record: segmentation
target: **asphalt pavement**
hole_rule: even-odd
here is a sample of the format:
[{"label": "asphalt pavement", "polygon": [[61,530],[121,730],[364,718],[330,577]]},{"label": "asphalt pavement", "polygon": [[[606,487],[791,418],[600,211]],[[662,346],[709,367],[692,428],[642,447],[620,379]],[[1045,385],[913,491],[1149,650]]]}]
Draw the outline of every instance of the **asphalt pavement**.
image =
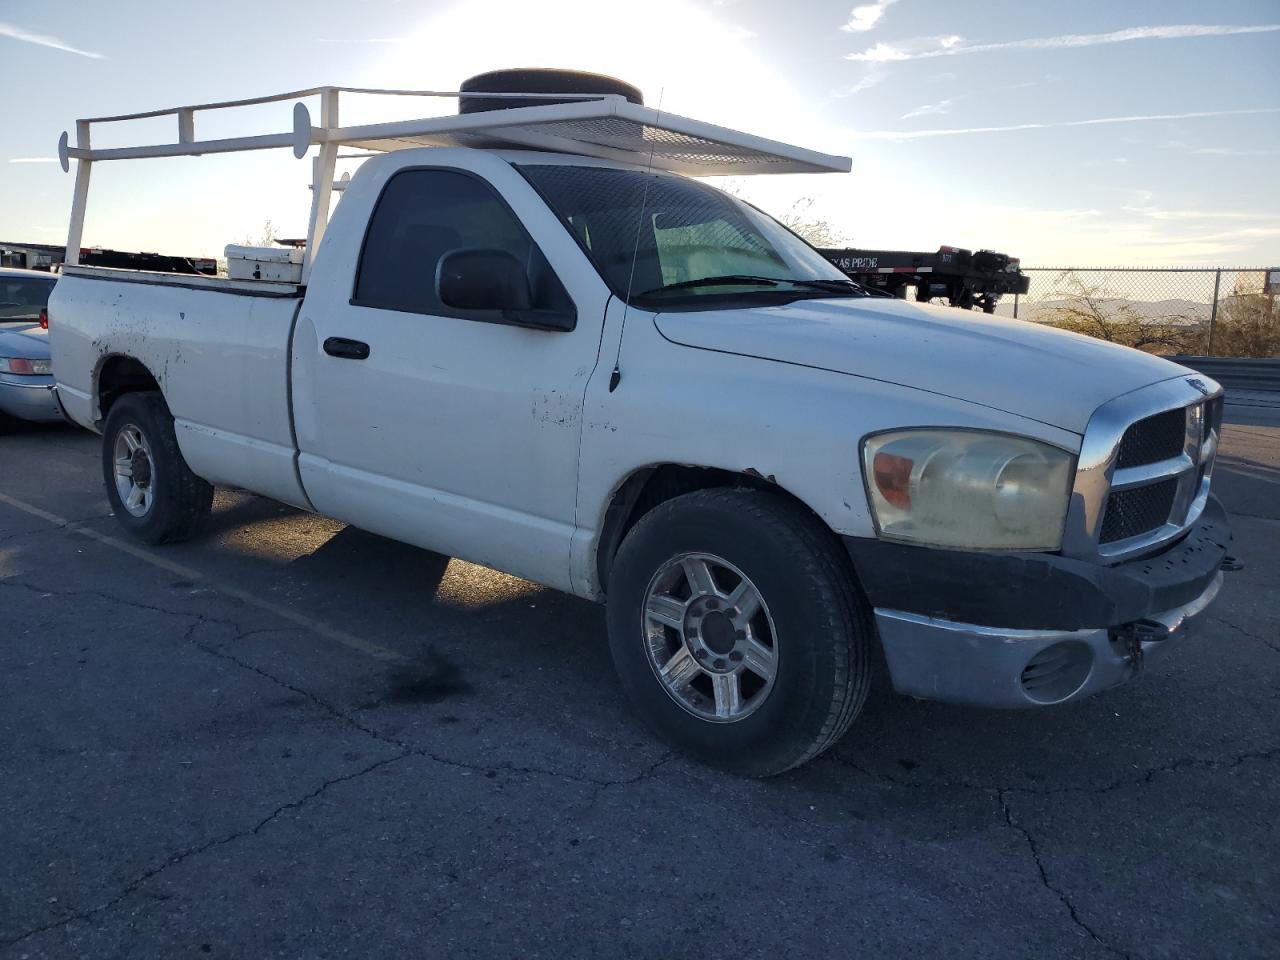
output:
[{"label": "asphalt pavement", "polygon": [[845,740],[817,762],[769,782],[734,779],[670,754],[633,717],[610,670],[602,608],[469,564],[445,559],[236,491],[219,490],[209,531],[188,544],[152,549],[129,542],[110,516],[102,490],[97,437],[67,428],[30,428],[0,439],[0,958],[45,957],[697,957],[1262,958],[1280,955],[1280,590],[1280,402],[1231,403],[1215,488],[1233,514],[1243,571],[1230,576],[1205,628],[1136,681],[1081,704],[1032,712],[986,712],[875,694]]}]

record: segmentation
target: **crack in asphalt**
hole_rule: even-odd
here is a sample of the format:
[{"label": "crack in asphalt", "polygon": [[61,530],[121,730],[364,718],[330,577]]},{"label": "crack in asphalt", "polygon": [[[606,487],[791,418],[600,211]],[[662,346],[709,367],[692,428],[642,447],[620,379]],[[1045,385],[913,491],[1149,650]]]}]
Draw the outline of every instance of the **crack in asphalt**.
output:
[{"label": "crack in asphalt", "polygon": [[[223,660],[263,678],[272,683],[303,697],[333,717],[358,731],[379,741],[395,747],[407,754],[412,749],[405,742],[385,735],[379,731],[362,723],[350,714],[311,691],[291,683],[241,658],[222,648],[203,643],[195,639],[195,633],[206,620],[198,620],[188,628],[183,637],[184,641],[207,655]],[[237,627],[238,633],[230,642],[236,643],[261,632],[279,632],[262,630],[240,631]]]},{"label": "crack in asphalt", "polygon": [[1246,751],[1223,758],[1184,757],[1151,768],[1135,776],[1123,777],[1102,785],[1086,786],[1068,786],[1041,788],[1023,785],[1003,785],[960,780],[906,780],[887,773],[872,770],[854,761],[835,753],[830,754],[834,761],[867,777],[896,786],[912,789],[964,789],[980,792],[1011,792],[1043,797],[1049,797],[1075,793],[1105,794],[1129,787],[1151,784],[1156,776],[1180,770],[1201,767],[1206,769],[1233,768],[1249,761],[1274,759],[1280,755],[1280,746],[1264,749]]},{"label": "crack in asphalt", "polygon": [[1207,618],[1211,621],[1220,623],[1251,639],[1258,641],[1274,651],[1280,654],[1280,644],[1272,640],[1257,634],[1225,618],[1218,616],[1214,616]]},{"label": "crack in asphalt", "polygon": [[12,946],[39,934],[55,930],[75,922],[86,922],[118,905],[149,881],[175,866],[214,847],[221,846],[258,833],[286,812],[302,807],[335,785],[351,781],[406,758],[409,754],[401,753],[390,757],[381,759],[356,771],[324,781],[320,786],[301,797],[281,805],[250,828],[239,830],[171,854],[159,865],[144,872],[131,881],[113,898],[95,907],[75,913],[28,930],[13,937],[0,939],[0,946]]},{"label": "crack in asphalt", "polygon": [[[396,749],[397,753],[351,773],[330,779],[301,797],[280,806],[253,826],[176,852],[126,885],[116,896],[98,906],[63,917],[7,939],[0,939],[0,946],[8,946],[75,922],[87,921],[115,907],[161,873],[212,848],[255,835],[288,811],[303,807],[330,788],[414,756],[446,766],[486,774],[505,772],[519,775],[552,777],[595,787],[583,811],[592,809],[607,789],[640,783],[677,758],[669,752],[629,777],[608,779],[536,767],[478,763],[442,755],[386,734],[318,694],[274,674],[223,648],[199,641],[195,635],[202,624],[220,625],[235,631],[232,644],[273,628],[246,630],[232,620],[140,602],[93,590],[53,590],[12,578],[0,580],[0,585],[21,589],[41,596],[90,597],[136,609],[191,621],[181,639],[202,653],[223,660],[304,698],[325,713],[362,734]],[[1084,919],[1067,893],[1053,884],[1033,832],[1015,819],[1008,797],[1015,793],[1044,797],[1074,793],[1104,794],[1128,787],[1150,784],[1159,774],[1200,767],[1209,769],[1234,767],[1253,760],[1268,760],[1280,755],[1280,748],[1244,752],[1222,759],[1182,758],[1100,786],[1046,788],[992,785],[965,781],[911,781],[869,768],[832,752],[832,760],[869,778],[898,787],[916,789],[964,789],[993,793],[1001,807],[1005,825],[1022,837],[1032,857],[1042,885],[1062,902],[1074,926],[1111,953],[1127,959],[1130,955],[1107,942]],[[1222,618],[1215,618],[1243,634],[1271,646],[1270,642]],[[281,629],[289,631],[302,629],[292,625]]]},{"label": "crack in asphalt", "polygon": [[[141,610],[193,620],[183,637],[184,641],[208,655],[222,659],[307,699],[336,719],[381,742],[394,746],[408,754],[420,756],[438,763],[484,773],[504,771],[532,775],[544,775],[602,788],[632,784],[644,779],[659,767],[676,758],[674,754],[668,753],[633,777],[617,779],[596,778],[546,768],[520,767],[509,764],[485,765],[436,754],[384,733],[363,723],[350,713],[311,691],[291,683],[223,649],[196,640],[194,635],[200,624],[214,624],[229,627],[237,632],[230,642],[237,642],[258,633],[277,632],[276,628],[245,631],[234,621],[210,616],[193,611],[180,611],[114,596],[98,591],[74,590],[54,590],[11,578],[0,580],[0,586],[16,587],[44,596],[89,596]],[[278,630],[289,631],[302,629],[293,625]]]},{"label": "crack in asphalt", "polygon": [[[439,764],[485,774],[504,772],[517,774],[546,776],[597,787],[599,792],[611,787],[631,785],[646,779],[662,766],[675,759],[675,754],[667,753],[631,777],[615,779],[598,778],[546,768],[523,766],[505,763],[495,765],[475,763],[435,753],[406,741],[386,734],[376,728],[363,723],[349,712],[313,692],[290,682],[238,657],[224,649],[203,644],[193,638],[199,624],[192,624],[183,640],[208,654],[226,660],[306,699],[326,712],[354,729],[379,741],[396,747],[409,755],[420,757]],[[231,642],[237,642],[258,633],[275,631],[254,630],[237,635]]]},{"label": "crack in asphalt", "polygon": [[1129,960],[1130,954],[1114,946],[1102,937],[1088,924],[1084,921],[1070,897],[1051,882],[1035,839],[1031,831],[1016,821],[1004,790],[997,789],[995,793],[1004,815],[1007,826],[1022,836],[1036,866],[1041,883],[1045,889],[1053,893],[1067,910],[1072,923],[1097,943],[1111,953]]},{"label": "crack in asphalt", "polygon": [[1244,513],[1237,511],[1232,511],[1230,515],[1233,518],[1240,519],[1240,518],[1266,521],[1272,523],[1276,523],[1280,522],[1280,517],[1256,514]]},{"label": "crack in asphalt", "polygon": [[10,540],[41,534],[47,534],[53,531],[65,530],[79,524],[112,518],[114,514],[108,513],[104,515],[97,514],[87,517],[67,520],[60,523],[43,526],[37,529],[14,532],[0,536],[0,543],[4,543]]},{"label": "crack in asphalt", "polygon": [[872,779],[898,787],[914,789],[963,789],[994,794],[1003,812],[1006,825],[1022,836],[1031,854],[1043,886],[1055,895],[1066,908],[1072,922],[1108,951],[1127,960],[1132,955],[1117,948],[1105,940],[1085,922],[1071,898],[1051,882],[1037,843],[1031,831],[1014,819],[1007,795],[1018,792],[1031,796],[1049,797],[1081,792],[1100,795],[1128,787],[1151,784],[1158,775],[1201,766],[1208,769],[1232,768],[1253,760],[1270,760],[1280,756],[1280,747],[1266,750],[1244,752],[1221,760],[1198,758],[1184,758],[1149,769],[1139,776],[1119,779],[1103,786],[1090,787],[1037,788],[1021,786],[996,786],[960,781],[936,781],[912,782],[884,773],[870,770],[855,762],[833,753],[832,757],[836,762]]},{"label": "crack in asphalt", "polygon": [[0,938],[0,946],[8,947],[38,935],[78,922],[86,922],[118,905],[148,882],[169,869],[212,848],[255,835],[287,811],[301,808],[333,786],[359,778],[388,765],[409,758],[419,758],[446,766],[484,774],[505,772],[533,776],[548,776],[595,787],[590,804],[594,803],[605,790],[615,787],[634,785],[651,777],[663,766],[675,759],[674,753],[667,753],[629,777],[612,779],[592,777],[537,767],[520,767],[510,764],[481,764],[440,755],[386,734],[362,722],[348,712],[313,692],[290,682],[225,650],[196,640],[195,635],[201,624],[218,624],[236,630],[235,642],[265,631],[260,629],[244,631],[234,621],[211,617],[191,611],[179,611],[117,597],[97,591],[75,590],[51,590],[10,578],[0,580],[0,586],[19,588],[42,596],[90,596],[132,608],[192,620],[181,638],[189,645],[207,655],[223,660],[304,698],[331,716],[367,736],[397,749],[396,753],[351,773],[330,779],[301,797],[281,805],[255,825],[171,854],[161,864],[142,873],[106,902],[41,925],[9,938]]},{"label": "crack in asphalt", "polygon": [[68,590],[54,589],[27,582],[11,577],[0,579],[0,587],[20,588],[45,597],[51,596],[64,597],[90,597],[137,609],[169,616],[194,619],[200,622],[227,626],[238,631],[242,628],[233,621],[192,611],[175,610],[118,597],[101,591],[85,590]]}]

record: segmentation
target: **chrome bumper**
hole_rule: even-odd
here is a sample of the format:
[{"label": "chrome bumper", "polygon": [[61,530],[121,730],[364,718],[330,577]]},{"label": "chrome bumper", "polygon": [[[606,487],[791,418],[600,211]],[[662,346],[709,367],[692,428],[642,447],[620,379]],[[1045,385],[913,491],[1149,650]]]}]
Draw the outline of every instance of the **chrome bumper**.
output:
[{"label": "chrome bumper", "polygon": [[54,393],[52,376],[34,377],[0,377],[0,411],[18,419],[42,422],[62,421],[65,417]]},{"label": "chrome bumper", "polygon": [[1128,680],[1141,670],[1145,661],[1163,656],[1186,635],[1194,620],[1206,610],[1218,593],[1224,576],[1220,572],[1199,596],[1185,605],[1120,627],[1061,631],[1005,629],[961,623],[878,607],[874,611],[893,686],[900,693],[916,697],[985,707],[1026,708],[1078,700]]}]

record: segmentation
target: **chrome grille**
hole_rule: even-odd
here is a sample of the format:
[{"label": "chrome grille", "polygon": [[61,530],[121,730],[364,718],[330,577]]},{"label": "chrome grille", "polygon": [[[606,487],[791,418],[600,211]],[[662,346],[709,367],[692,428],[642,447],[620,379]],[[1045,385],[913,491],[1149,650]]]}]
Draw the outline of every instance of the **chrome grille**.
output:
[{"label": "chrome grille", "polygon": [[1154,463],[1178,456],[1184,449],[1186,429],[1185,410],[1175,409],[1146,418],[1135,423],[1126,430],[1121,440],[1116,466],[1120,469]]},{"label": "chrome grille", "polygon": [[1222,417],[1222,389],[1207,377],[1191,376],[1170,379],[1118,397],[1096,410],[1085,431],[1063,541],[1063,554],[1112,564],[1155,549],[1183,534],[1197,519],[1207,500]]},{"label": "chrome grille", "polygon": [[1215,436],[1220,434],[1225,402],[1225,397],[1220,395],[1206,402],[1205,407],[1205,428],[1206,434],[1212,432]]},{"label": "chrome grille", "polygon": [[1103,545],[1137,536],[1157,529],[1169,521],[1177,492],[1178,478],[1171,477],[1146,486],[1141,486],[1113,492],[1109,497],[1099,540]]}]

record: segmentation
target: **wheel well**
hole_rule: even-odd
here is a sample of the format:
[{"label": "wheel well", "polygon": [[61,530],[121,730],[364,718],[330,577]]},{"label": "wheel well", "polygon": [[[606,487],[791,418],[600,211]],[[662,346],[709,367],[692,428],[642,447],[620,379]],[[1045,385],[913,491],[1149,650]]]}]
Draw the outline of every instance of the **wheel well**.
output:
[{"label": "wheel well", "polygon": [[159,390],[158,382],[148,369],[140,362],[132,357],[122,356],[114,356],[107,359],[99,372],[97,393],[99,416],[105,419],[112,404],[123,395],[133,392]]},{"label": "wheel well", "polygon": [[739,472],[722,469],[673,464],[661,464],[638,469],[616,488],[607,509],[596,556],[597,574],[602,591],[607,589],[608,575],[618,548],[627,534],[644,515],[665,501],[698,490],[717,488],[744,488],[766,490],[798,504],[812,514],[811,508],[776,482],[772,476],[767,477],[754,470]]}]

